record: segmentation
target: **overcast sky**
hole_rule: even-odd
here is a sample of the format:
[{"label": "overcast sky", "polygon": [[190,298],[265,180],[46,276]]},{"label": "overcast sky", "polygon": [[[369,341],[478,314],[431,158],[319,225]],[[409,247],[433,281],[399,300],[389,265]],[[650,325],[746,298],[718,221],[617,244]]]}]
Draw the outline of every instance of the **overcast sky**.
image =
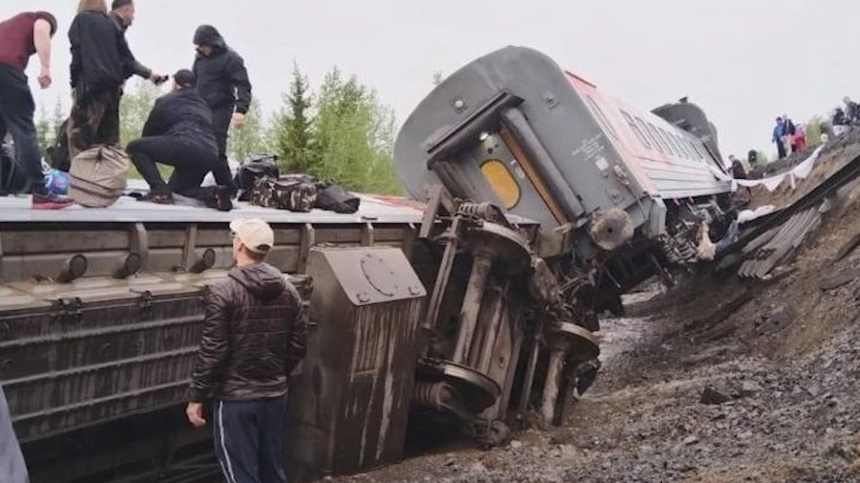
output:
[{"label": "overcast sky", "polygon": [[[170,73],[191,64],[194,54],[191,38],[197,25],[210,22],[221,30],[230,45],[244,56],[258,97],[267,111],[275,110],[288,83],[294,59],[315,86],[334,64],[377,90],[381,98],[395,109],[401,122],[432,88],[433,73],[450,73],[476,57],[508,45],[524,45],[544,51],[568,69],[596,83],[601,88],[645,110],[685,96],[702,105],[720,130],[723,153],[744,153],[752,147],[773,151],[769,141],[775,116],[787,113],[798,122],[831,111],[847,93],[860,98],[860,43],[857,32],[860,7],[858,0],[715,0],[536,0],[528,1],[498,0],[137,0],[138,18],[127,37],[138,59],[157,70]],[[54,71],[55,88],[35,94],[51,110],[58,96],[67,97],[69,55],[66,34],[77,4],[75,0],[1,0],[0,13],[4,18],[23,10],[47,9],[59,17],[61,30],[55,43]],[[35,58],[29,72],[35,72]]]}]

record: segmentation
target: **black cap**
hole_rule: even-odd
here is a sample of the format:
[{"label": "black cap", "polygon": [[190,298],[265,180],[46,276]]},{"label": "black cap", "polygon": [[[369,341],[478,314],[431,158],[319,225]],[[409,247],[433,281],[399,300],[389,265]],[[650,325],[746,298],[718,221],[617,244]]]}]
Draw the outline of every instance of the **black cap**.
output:
[{"label": "black cap", "polygon": [[116,10],[123,7],[133,4],[133,0],[113,0],[111,7],[112,10]]},{"label": "black cap", "polygon": [[193,72],[187,69],[181,69],[174,74],[173,78],[175,82],[179,85],[183,87],[196,87],[196,77]]}]

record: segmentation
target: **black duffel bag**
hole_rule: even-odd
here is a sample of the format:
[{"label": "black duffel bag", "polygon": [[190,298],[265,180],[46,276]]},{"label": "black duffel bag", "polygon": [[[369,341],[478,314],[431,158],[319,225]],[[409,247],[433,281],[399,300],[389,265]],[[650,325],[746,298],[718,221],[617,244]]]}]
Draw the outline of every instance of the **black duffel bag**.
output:
[{"label": "black duffel bag", "polygon": [[316,201],[316,208],[343,214],[352,214],[358,212],[360,205],[360,199],[356,196],[346,192],[340,185],[332,184],[320,186]]},{"label": "black duffel bag", "polygon": [[257,181],[262,178],[269,178],[278,179],[280,174],[277,163],[278,157],[275,155],[260,155],[248,159],[239,169],[234,180],[234,184],[239,191],[239,201],[250,201],[251,193]]}]

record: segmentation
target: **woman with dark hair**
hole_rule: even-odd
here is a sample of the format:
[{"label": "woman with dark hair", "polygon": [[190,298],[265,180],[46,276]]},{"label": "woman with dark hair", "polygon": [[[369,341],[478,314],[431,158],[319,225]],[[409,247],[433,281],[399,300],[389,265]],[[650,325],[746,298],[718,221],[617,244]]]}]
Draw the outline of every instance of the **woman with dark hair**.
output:
[{"label": "woman with dark hair", "polygon": [[74,159],[78,153],[97,145],[115,145],[119,143],[119,106],[122,84],[133,67],[134,58],[129,50],[122,31],[109,16],[105,0],[80,0],[78,12],[69,30],[72,57],[71,70],[71,83],[74,101],[68,131],[70,158]]}]

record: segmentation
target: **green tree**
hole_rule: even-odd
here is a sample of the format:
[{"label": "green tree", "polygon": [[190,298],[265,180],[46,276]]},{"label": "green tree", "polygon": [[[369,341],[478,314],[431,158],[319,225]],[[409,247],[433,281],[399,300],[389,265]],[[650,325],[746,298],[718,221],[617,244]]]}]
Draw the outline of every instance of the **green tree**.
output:
[{"label": "green tree", "polygon": [[821,116],[815,116],[806,123],[805,126],[807,138],[807,144],[810,146],[816,146],[822,143],[822,125],[824,121]]},{"label": "green tree", "polygon": [[284,96],[284,105],[276,116],[273,125],[273,133],[272,137],[281,162],[281,166],[286,172],[297,173],[303,173],[308,172],[314,160],[314,153],[312,149],[313,137],[313,121],[311,113],[313,100],[310,85],[306,77],[300,72],[298,65],[294,64],[293,77],[290,86],[289,93]]},{"label": "green tree", "polygon": [[269,142],[265,119],[259,102],[254,98],[246,115],[246,123],[241,127],[231,127],[228,148],[228,154],[230,158],[238,162],[243,162],[250,156],[256,154],[263,154],[269,152]]},{"label": "green tree", "polygon": [[43,104],[40,108],[39,117],[35,124],[38,142],[41,153],[44,154],[53,141],[55,136],[54,131],[48,118],[47,111]]},{"label": "green tree", "polygon": [[68,117],[62,102],[58,96],[57,98],[54,107],[52,115],[51,124],[56,137],[57,131],[60,127],[66,120]]},{"label": "green tree", "polygon": [[121,142],[125,145],[141,137],[144,125],[155,102],[161,94],[160,89],[152,83],[137,79],[127,85],[120,106],[120,122]]},{"label": "green tree", "polygon": [[319,178],[339,183],[351,190],[390,194],[402,193],[393,170],[393,152],[395,119],[392,110],[380,102],[375,91],[358,82],[356,77],[345,79],[336,67],[327,75],[320,91],[314,128],[316,139],[314,146],[315,158],[309,172]]}]

